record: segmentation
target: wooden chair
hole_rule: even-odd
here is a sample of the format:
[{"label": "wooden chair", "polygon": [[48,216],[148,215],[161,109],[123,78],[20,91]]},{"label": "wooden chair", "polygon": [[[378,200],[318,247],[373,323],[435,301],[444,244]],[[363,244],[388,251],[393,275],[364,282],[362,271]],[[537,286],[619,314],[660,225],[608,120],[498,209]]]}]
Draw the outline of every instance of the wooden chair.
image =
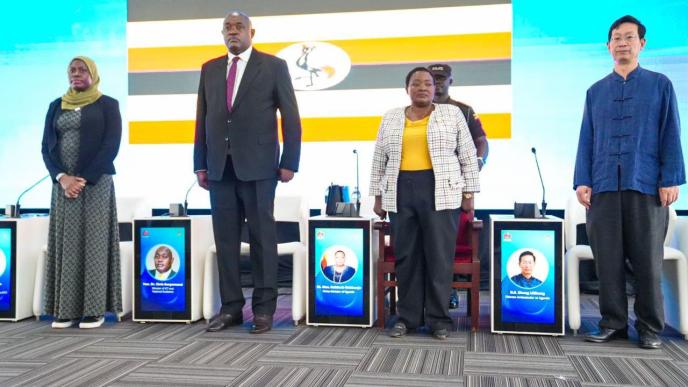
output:
[{"label": "wooden chair", "polygon": [[[474,331],[479,329],[479,302],[480,280],[480,262],[478,254],[479,238],[480,232],[483,226],[482,221],[477,219],[470,219],[467,213],[461,212],[455,253],[453,270],[454,274],[469,275],[469,281],[460,279],[452,281],[452,287],[456,289],[466,289],[468,293],[468,299],[469,307],[468,312],[471,317],[471,327]],[[377,264],[377,322],[379,327],[384,328],[385,324],[385,299],[388,292],[389,294],[390,315],[396,311],[396,290],[397,282],[395,270],[395,259],[392,247],[388,241],[390,226],[389,222],[377,222],[374,227],[379,231],[379,254]]]}]

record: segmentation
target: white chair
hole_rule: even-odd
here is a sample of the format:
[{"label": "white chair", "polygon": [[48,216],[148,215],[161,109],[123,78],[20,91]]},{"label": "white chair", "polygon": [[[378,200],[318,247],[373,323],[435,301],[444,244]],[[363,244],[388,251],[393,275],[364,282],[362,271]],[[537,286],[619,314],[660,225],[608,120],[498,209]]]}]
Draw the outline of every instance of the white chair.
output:
[{"label": "white chair", "polygon": [[[122,299],[122,313],[117,317],[120,321],[124,315],[131,314],[134,295],[132,291],[133,287],[134,251],[133,241],[120,241],[120,265],[121,277]],[[132,237],[133,235],[133,219],[138,218],[151,216],[151,210],[144,197],[117,197],[117,206],[118,222],[123,223],[130,223],[132,228]]]},{"label": "white chair", "polygon": [[373,211],[375,196],[362,196],[360,201],[360,205],[359,216],[366,218],[377,218],[377,216]]},{"label": "white chair", "polygon": [[662,284],[664,296],[666,323],[675,328],[688,340],[688,285],[687,281],[688,273],[688,265],[686,264],[688,256],[688,218],[684,217],[677,217],[673,234],[668,247],[665,247],[665,260],[667,255],[670,254],[675,258],[669,261],[665,261],[663,269],[664,274]]},{"label": "white chair", "polygon": [[[670,209],[670,218],[664,245],[664,257],[662,285],[664,290],[665,300],[665,305],[671,313],[667,313],[667,323],[675,327],[685,338],[688,333],[688,261],[685,254],[669,245],[673,238],[677,217],[675,210]],[[589,245],[576,245],[577,235],[576,228],[578,224],[585,224],[586,220],[585,208],[578,202],[574,193],[568,200],[565,212],[564,229],[566,253],[565,257],[567,305],[569,326],[576,335],[581,323],[579,276],[579,269],[580,261],[593,259],[592,251]],[[679,307],[674,311],[674,305]]]},{"label": "white chair", "polygon": [[[131,313],[133,297],[132,289],[133,255],[133,241],[121,241],[119,245],[120,249],[120,266],[122,301],[122,312],[117,316],[120,321],[124,315]],[[146,201],[141,197],[121,197],[117,199],[117,206],[118,222],[131,222],[134,218],[139,217],[150,216],[150,209],[146,207]],[[45,276],[47,257],[47,246],[44,246],[41,254],[38,258],[36,266],[35,282],[33,298],[33,312],[37,320],[44,313],[44,298]]]},{"label": "white chair", "polygon": [[[276,222],[298,222],[300,241],[296,242],[279,243],[277,247],[277,255],[292,255],[293,259],[292,290],[292,318],[296,326],[305,317],[306,305],[307,255],[307,238],[309,211],[305,198],[298,196],[277,196],[274,203],[274,215]],[[206,255],[203,286],[203,317],[208,320],[218,313],[221,307],[216,247],[212,245]],[[240,254],[247,256],[250,252],[250,244],[242,242]]]},{"label": "white chair", "polygon": [[47,257],[47,245],[44,245],[41,253],[36,262],[36,271],[34,284],[33,303],[33,313],[37,320],[38,320],[43,313],[44,309],[44,298],[45,276]]}]

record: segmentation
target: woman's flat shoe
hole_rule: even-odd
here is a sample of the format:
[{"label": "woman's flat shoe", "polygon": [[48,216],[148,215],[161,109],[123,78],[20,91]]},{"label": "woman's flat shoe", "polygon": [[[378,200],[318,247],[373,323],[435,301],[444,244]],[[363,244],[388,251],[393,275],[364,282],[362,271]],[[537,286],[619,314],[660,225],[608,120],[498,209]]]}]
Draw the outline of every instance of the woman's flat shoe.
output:
[{"label": "woman's flat shoe", "polygon": [[55,319],[52,323],[51,327],[54,329],[62,329],[70,327],[74,325],[75,321],[71,319]]},{"label": "woman's flat shoe", "polygon": [[101,327],[104,322],[104,316],[88,316],[90,317],[86,317],[79,323],[79,328],[84,329],[89,329]]}]

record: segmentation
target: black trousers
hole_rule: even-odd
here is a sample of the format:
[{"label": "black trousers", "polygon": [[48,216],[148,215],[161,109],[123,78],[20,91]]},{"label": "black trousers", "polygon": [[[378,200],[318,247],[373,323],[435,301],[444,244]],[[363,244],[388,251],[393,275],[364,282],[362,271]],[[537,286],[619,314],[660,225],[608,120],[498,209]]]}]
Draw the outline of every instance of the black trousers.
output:
[{"label": "black trousers", "polygon": [[396,259],[395,266],[398,283],[399,300],[398,307],[399,319],[412,329],[427,324],[433,330],[451,328],[452,324],[448,309],[448,301],[451,291],[451,285],[453,274],[453,260],[457,235],[459,209],[436,211],[434,203],[435,192],[433,170],[427,171],[400,171],[397,187],[397,213],[390,213],[392,229],[392,243]]},{"label": "black trousers", "polygon": [[657,196],[644,194],[631,190],[593,194],[587,217],[587,231],[595,260],[598,277],[600,281],[599,304],[602,318],[598,325],[603,328],[620,329],[627,326],[628,314],[628,305],[626,293],[625,258],[629,259],[636,282],[636,295],[634,307],[637,329],[660,333],[664,327],[663,297],[661,287],[662,264],[664,252],[663,245],[668,226],[669,210],[660,204]]},{"label": "black trousers", "polygon": [[278,261],[276,239],[276,228],[273,211],[277,178],[254,181],[242,181],[237,179],[230,156],[228,156],[222,181],[210,181],[210,196],[213,227],[217,253],[220,289],[222,305],[222,313],[239,314],[245,302],[240,281],[240,249],[242,224],[247,221],[249,232],[250,254],[254,284],[252,307],[254,314],[273,315],[276,310]]}]

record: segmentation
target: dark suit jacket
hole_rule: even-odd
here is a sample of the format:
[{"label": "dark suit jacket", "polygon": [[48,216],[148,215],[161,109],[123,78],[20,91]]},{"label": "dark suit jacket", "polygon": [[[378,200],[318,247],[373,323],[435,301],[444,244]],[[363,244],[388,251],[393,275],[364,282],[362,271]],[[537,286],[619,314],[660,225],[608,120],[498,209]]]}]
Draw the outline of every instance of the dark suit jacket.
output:
[{"label": "dark suit jacket", "polygon": [[[96,184],[102,174],[115,174],[114,160],[118,152],[121,140],[122,124],[118,103],[116,99],[103,95],[94,103],[84,106],[81,110],[81,122],[79,156],[74,174],[87,180],[87,184]],[[54,182],[58,173],[67,173],[66,169],[62,166],[57,145],[57,133],[56,124],[61,111],[61,97],[50,103],[46,118],[42,142],[42,153],[45,164]]]},{"label": "dark suit jacket", "polygon": [[[286,62],[280,58],[260,52],[253,48],[238,89],[231,113],[226,106],[226,79],[228,58],[226,55],[206,62],[202,67],[198,95],[194,153],[194,171],[207,170],[209,180],[221,180],[226,162],[229,147],[231,147],[232,160],[237,177],[243,181],[251,181],[277,177],[278,167],[298,171],[301,140],[301,127],[297,104]],[[283,149],[281,159],[278,139],[276,109],[280,110],[282,123]]]}]

